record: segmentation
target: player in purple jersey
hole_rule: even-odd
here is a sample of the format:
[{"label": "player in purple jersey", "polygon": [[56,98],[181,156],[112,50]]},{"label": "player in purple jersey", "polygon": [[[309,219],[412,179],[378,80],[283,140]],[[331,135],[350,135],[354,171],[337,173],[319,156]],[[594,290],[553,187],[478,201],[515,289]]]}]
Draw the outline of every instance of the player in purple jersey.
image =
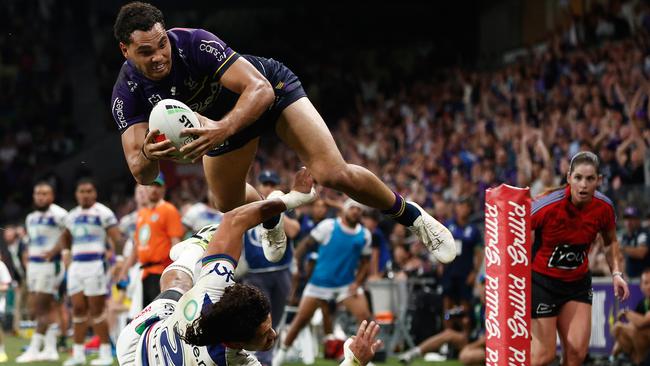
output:
[{"label": "player in purple jersey", "polygon": [[[128,165],[135,179],[143,185],[153,181],[159,170],[158,159],[173,159],[174,148],[169,140],[156,142],[157,130],[148,131],[148,116],[153,106],[162,99],[171,98],[182,101],[196,112],[202,127],[185,129],[184,134],[196,136],[195,140],[179,149],[184,157],[196,161],[202,158],[206,178],[220,211],[226,212],[245,203],[260,200],[260,194],[246,182],[246,177],[255,156],[260,135],[272,129],[299,157],[320,184],[343,192],[358,202],[377,208],[412,230],[440,262],[447,263],[454,259],[456,250],[450,231],[414,203],[393,192],[372,173],[363,167],[345,163],[324,121],[307,97],[297,76],[282,64],[272,59],[238,54],[212,33],[201,29],[173,28],[166,31],[163,14],[151,4],[133,2],[121,7],[114,25],[114,32],[125,60],[114,87],[111,104],[113,116],[122,134],[122,144]],[[279,215],[263,223],[262,243],[265,255],[271,261],[278,261],[284,253],[286,242]]]}]

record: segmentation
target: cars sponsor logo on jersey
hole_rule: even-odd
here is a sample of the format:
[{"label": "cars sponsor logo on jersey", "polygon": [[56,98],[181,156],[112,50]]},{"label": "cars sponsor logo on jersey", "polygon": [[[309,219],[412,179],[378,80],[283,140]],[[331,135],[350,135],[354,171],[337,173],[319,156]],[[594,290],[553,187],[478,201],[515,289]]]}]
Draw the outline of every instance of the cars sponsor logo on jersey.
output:
[{"label": "cars sponsor logo on jersey", "polygon": [[549,258],[548,267],[569,270],[577,269],[579,267],[584,263],[587,258],[587,250],[589,246],[588,244],[559,244],[554,248],[553,252]]},{"label": "cars sponsor logo on jersey", "polygon": [[127,126],[127,123],[124,114],[124,101],[118,97],[114,100],[113,104],[112,109],[114,117],[117,123],[120,128],[123,128]]},{"label": "cars sponsor logo on jersey", "polygon": [[226,56],[224,46],[215,40],[200,40],[199,50],[201,51],[209,53],[214,55],[218,62],[225,60]]}]

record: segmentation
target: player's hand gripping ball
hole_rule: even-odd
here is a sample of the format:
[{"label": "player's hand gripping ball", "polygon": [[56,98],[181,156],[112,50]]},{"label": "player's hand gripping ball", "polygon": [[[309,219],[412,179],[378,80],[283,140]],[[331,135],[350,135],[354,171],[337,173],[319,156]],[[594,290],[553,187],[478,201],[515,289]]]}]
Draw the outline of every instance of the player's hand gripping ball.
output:
[{"label": "player's hand gripping ball", "polygon": [[[157,103],[151,111],[149,119],[149,130],[158,129],[161,133],[155,137],[155,142],[160,142],[166,139],[170,140],[173,145],[178,150],[183,146],[193,141],[197,137],[193,136],[181,136],[181,131],[186,128],[195,128],[202,127],[196,115],[188,106],[181,102],[173,99],[164,99]],[[184,158],[180,152],[174,153],[175,161],[187,163],[192,161]]]}]

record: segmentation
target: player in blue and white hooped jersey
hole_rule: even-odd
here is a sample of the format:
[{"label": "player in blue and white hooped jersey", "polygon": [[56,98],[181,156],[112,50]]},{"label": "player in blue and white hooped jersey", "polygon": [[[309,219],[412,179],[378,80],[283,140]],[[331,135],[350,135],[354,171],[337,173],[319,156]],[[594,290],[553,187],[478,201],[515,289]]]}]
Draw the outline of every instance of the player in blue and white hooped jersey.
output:
[{"label": "player in blue and white hooped jersey", "polygon": [[64,366],[85,365],[84,345],[88,322],[91,322],[94,332],[100,339],[99,357],[91,361],[91,365],[111,365],[113,361],[105,310],[106,298],[109,288],[109,278],[105,260],[107,241],[114,253],[116,247],[122,248],[123,242],[122,234],[119,230],[117,220],[113,212],[106,206],[96,201],[97,195],[94,183],[87,179],[82,179],[77,184],[75,194],[78,206],[72,209],[65,219],[65,229],[56,247],[45,256],[52,257],[60,252],[63,247],[71,247],[72,261],[67,272],[67,292],[71,299],[73,308],[74,339],[73,356],[64,362]]},{"label": "player in blue and white hooped jersey", "polygon": [[29,345],[25,352],[16,358],[16,363],[24,363],[38,361],[58,361],[59,357],[56,345],[56,321],[50,317],[53,309],[58,304],[57,294],[64,274],[64,270],[60,256],[54,257],[49,261],[45,259],[44,255],[54,248],[59,238],[65,229],[64,220],[68,212],[54,203],[55,196],[53,187],[48,182],[39,182],[34,186],[33,193],[34,211],[27,215],[25,222],[28,240],[28,261],[26,275],[32,313],[37,323],[36,328]]},{"label": "player in blue and white hooped jersey", "polygon": [[[242,251],[242,237],[245,231],[271,217],[309,202],[315,198],[311,176],[303,169],[296,176],[296,182],[291,192],[282,196],[245,205],[224,214],[221,225],[209,225],[190,238],[176,245],[169,255],[175,261],[167,267],[161,278],[161,294],[136,317],[121,334],[117,342],[118,361],[121,366],[176,365],[195,365],[246,366],[260,365],[259,361],[245,351],[269,350],[277,337],[272,327],[269,302],[260,291],[253,287],[234,283],[234,272]],[[379,330],[377,325],[371,323],[367,328],[364,323],[354,340],[349,340],[345,365],[366,365],[381,343],[374,340]],[[197,262],[203,264],[198,274],[194,272]]]},{"label": "player in blue and white hooped jersey", "polygon": [[208,225],[217,224],[221,222],[222,214],[216,207],[213,196],[208,190],[207,197],[207,203],[203,202],[198,202],[192,205],[182,217],[182,222],[189,232],[195,232]]}]

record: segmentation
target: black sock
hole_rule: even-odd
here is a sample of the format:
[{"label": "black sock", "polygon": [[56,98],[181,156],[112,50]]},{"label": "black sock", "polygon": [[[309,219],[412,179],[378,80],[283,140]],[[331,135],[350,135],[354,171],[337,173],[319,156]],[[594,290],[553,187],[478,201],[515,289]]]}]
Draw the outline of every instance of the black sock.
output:
[{"label": "black sock", "polygon": [[412,204],[405,201],[402,196],[395,192],[393,192],[396,198],[395,202],[391,208],[387,210],[382,211],[383,214],[387,215],[392,218],[399,223],[405,226],[413,226],[414,221],[421,215],[420,210]]},{"label": "black sock", "polygon": [[263,224],[262,224],[265,229],[273,229],[278,223],[280,219],[280,215],[277,215],[270,219],[263,222]]}]

